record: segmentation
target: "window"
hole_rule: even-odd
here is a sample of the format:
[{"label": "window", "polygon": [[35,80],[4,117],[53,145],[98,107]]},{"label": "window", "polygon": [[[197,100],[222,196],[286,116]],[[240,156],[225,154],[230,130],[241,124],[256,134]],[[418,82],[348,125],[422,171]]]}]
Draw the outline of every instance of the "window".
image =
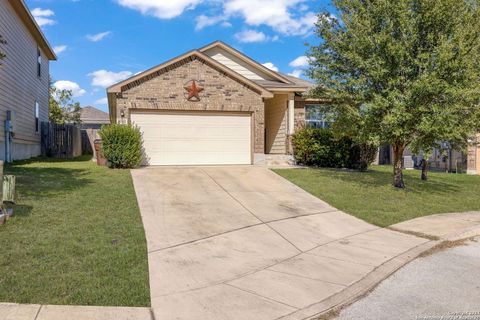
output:
[{"label": "window", "polygon": [[38,133],[40,128],[39,115],[40,109],[39,104],[36,100],[35,103],[35,108],[34,112],[35,118],[35,132]]},{"label": "window", "polygon": [[328,115],[325,111],[324,109],[325,108],[320,105],[306,105],[305,108],[306,113],[305,114],[305,119],[306,125],[307,127],[316,128],[329,128],[331,125],[331,120]]},{"label": "window", "polygon": [[37,75],[40,79],[41,77],[41,70],[42,58],[40,48],[37,47]]}]

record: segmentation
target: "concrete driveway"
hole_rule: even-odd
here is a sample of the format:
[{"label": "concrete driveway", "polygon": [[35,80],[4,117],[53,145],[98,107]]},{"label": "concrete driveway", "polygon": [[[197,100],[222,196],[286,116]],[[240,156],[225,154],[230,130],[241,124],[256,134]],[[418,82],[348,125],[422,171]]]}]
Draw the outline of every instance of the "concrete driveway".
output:
[{"label": "concrete driveway", "polygon": [[152,307],[157,320],[186,319],[209,320],[303,318],[305,309],[330,297],[363,278],[378,266],[398,255],[427,241],[410,235],[378,228],[339,211],[263,167],[241,166],[235,167],[151,167],[133,170],[132,174],[148,243]]}]

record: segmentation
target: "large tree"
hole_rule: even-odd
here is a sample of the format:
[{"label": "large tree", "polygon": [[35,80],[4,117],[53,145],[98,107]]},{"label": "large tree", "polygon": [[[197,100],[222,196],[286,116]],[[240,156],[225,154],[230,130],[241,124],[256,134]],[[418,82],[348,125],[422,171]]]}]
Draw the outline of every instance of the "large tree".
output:
[{"label": "large tree", "polygon": [[68,90],[60,90],[55,87],[50,79],[50,86],[49,109],[49,121],[56,124],[63,124],[67,123],[74,124],[81,124],[80,115],[81,108],[78,102],[73,101],[72,91]]},{"label": "large tree", "polygon": [[338,14],[334,16],[327,13],[320,14],[315,33],[321,38],[319,46],[311,46],[310,51],[312,65],[309,74],[318,84],[312,95],[329,99],[336,121],[334,128],[354,135],[359,139],[372,143],[390,143],[394,152],[394,186],[403,188],[402,159],[404,148],[425,146],[434,141],[465,141],[477,132],[479,126],[480,68],[480,2],[476,0],[332,0]]}]

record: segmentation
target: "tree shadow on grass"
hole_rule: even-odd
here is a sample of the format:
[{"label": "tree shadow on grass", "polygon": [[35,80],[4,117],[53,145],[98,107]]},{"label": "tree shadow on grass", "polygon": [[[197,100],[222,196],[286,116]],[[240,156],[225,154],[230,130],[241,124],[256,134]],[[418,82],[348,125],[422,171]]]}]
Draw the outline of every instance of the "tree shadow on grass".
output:
[{"label": "tree shadow on grass", "polygon": [[[365,172],[341,170],[337,169],[311,169],[317,171],[316,174],[353,185],[369,188],[373,187],[378,188],[390,187],[394,190],[392,185],[393,179],[393,173],[385,171],[373,170],[369,170]],[[414,177],[410,174],[405,174],[404,179],[406,187],[405,189],[394,189],[402,192],[412,193],[447,194],[462,190],[460,186],[447,180],[448,177],[443,181],[437,176],[426,181],[422,181],[419,176],[418,178]]]},{"label": "tree shadow on grass", "polygon": [[9,164],[5,164],[5,168],[12,167],[16,167],[18,166],[39,163],[67,163],[82,162],[91,161],[92,159],[92,155],[83,155],[78,157],[70,159],[56,158],[47,157],[39,156],[41,157],[36,157],[24,160],[20,160],[14,161],[15,162]]},{"label": "tree shadow on grass", "polygon": [[58,195],[61,193],[67,193],[87,186],[96,182],[88,176],[92,174],[88,169],[74,168],[48,167],[11,166],[6,170],[6,174],[12,174],[16,176],[16,187],[17,197],[27,197],[38,198]]},{"label": "tree shadow on grass", "polygon": [[33,209],[33,207],[29,205],[17,204],[13,205],[10,205],[7,207],[12,208],[13,208],[13,217],[24,218],[30,216]]}]

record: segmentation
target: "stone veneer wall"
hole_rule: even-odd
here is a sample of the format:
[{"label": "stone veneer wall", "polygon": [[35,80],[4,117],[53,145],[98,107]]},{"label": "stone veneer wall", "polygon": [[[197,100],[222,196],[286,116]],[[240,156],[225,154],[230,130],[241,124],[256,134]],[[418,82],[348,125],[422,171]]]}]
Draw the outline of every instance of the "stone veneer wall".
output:
[{"label": "stone veneer wall", "polygon": [[[129,85],[122,89],[122,93],[117,95],[117,114],[119,118],[122,109],[126,118],[130,118],[130,110],[138,109],[143,110],[178,110],[201,111],[222,111],[249,112],[253,113],[252,121],[254,128],[254,153],[264,153],[264,130],[265,126],[264,113],[264,103],[260,93],[232,78],[220,70],[218,70],[204,61],[195,57],[185,59],[152,76],[148,76]],[[200,93],[201,101],[197,102],[186,101],[184,85],[191,80],[197,80],[199,85],[205,89]]]},{"label": "stone veneer wall", "polygon": [[294,120],[295,130],[301,129],[301,128],[305,127],[305,101],[295,101],[294,112]]}]

